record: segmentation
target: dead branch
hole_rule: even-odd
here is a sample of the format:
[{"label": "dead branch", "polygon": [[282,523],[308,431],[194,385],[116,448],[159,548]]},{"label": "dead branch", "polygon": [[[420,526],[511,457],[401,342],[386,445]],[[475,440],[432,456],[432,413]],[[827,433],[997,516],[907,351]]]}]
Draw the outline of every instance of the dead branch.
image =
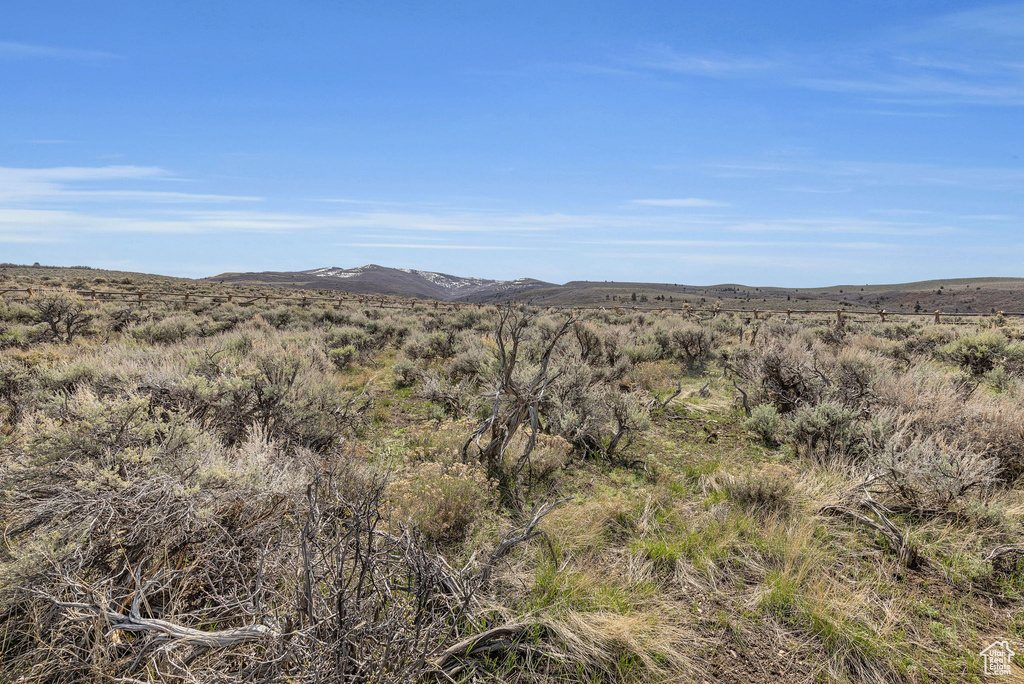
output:
[{"label": "dead branch", "polygon": [[556,501],[545,503],[533,509],[530,518],[525,524],[506,533],[482,567],[478,576],[480,586],[487,585],[496,562],[506,555],[517,545],[545,533],[537,528],[538,524],[557,507],[573,499],[573,497],[567,497]]},{"label": "dead branch", "polygon": [[916,548],[908,542],[905,535],[883,514],[886,509],[876,502],[869,499],[859,501],[859,506],[875,516],[874,519],[849,508],[837,505],[827,505],[819,509],[819,514],[828,515],[845,518],[858,523],[882,535],[892,549],[897,552],[898,558],[901,564],[909,569],[918,569],[924,566],[926,562],[924,558],[920,556]]},{"label": "dead branch", "polygon": [[1005,573],[1011,571],[1016,565],[1020,558],[1024,557],[1024,544],[1007,544],[996,547],[985,556],[983,560],[992,564],[994,571]]},{"label": "dead branch", "polygon": [[472,666],[473,661],[513,653],[529,656],[553,657],[553,653],[534,645],[524,643],[523,639],[535,626],[530,623],[513,623],[492,628],[461,641],[448,648],[432,662],[436,674],[442,674],[449,678],[454,678]]},{"label": "dead branch", "polygon": [[703,398],[707,398],[711,395],[710,389],[711,380],[707,380],[701,387],[697,392],[697,396]]},{"label": "dead branch", "polygon": [[[204,631],[159,619],[141,617],[139,606],[147,590],[156,583],[151,579],[137,590],[127,614],[91,603],[61,601],[41,592],[36,592],[59,607],[74,611],[90,613],[103,617],[112,625],[108,634],[117,631],[142,632],[152,632],[171,642],[170,647],[185,646],[193,646],[205,650],[228,647],[251,642],[280,638],[281,634],[265,625],[255,624],[242,627],[211,631]],[[83,616],[77,615],[72,620],[81,620]]]},{"label": "dead branch", "polygon": [[740,393],[742,397],[742,403],[743,407],[746,417],[751,417],[751,411],[749,405],[748,395],[734,380],[732,384]]},{"label": "dead branch", "polygon": [[[677,387],[675,391],[663,401],[655,401],[659,409],[663,409],[667,407],[672,400],[679,396],[682,392],[682,383],[681,379],[677,381]],[[706,388],[707,384],[706,382],[705,386]]]}]

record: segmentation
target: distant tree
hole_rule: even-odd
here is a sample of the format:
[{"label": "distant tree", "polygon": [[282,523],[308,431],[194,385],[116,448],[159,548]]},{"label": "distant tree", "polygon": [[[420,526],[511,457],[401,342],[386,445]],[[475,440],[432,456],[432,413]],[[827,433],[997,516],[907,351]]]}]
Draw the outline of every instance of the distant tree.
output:
[{"label": "distant tree", "polygon": [[635,292],[633,292],[631,296],[632,301],[637,301],[637,293]]}]

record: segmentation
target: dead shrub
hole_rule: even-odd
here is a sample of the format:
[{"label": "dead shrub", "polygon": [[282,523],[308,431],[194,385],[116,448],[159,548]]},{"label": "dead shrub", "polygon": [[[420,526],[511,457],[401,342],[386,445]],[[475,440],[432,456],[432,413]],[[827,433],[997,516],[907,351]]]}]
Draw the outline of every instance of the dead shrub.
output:
[{"label": "dead shrub", "polygon": [[85,304],[64,294],[48,294],[31,299],[28,304],[36,321],[46,326],[46,332],[53,341],[67,344],[72,342],[75,337],[85,332],[93,319],[93,314],[85,310]]},{"label": "dead shrub", "polygon": [[758,386],[763,399],[773,404],[783,413],[789,413],[804,405],[817,404],[826,392],[827,380],[816,364],[813,355],[799,339],[794,339],[784,344],[776,341],[769,343],[760,356],[751,359],[747,366],[737,368],[741,375]]},{"label": "dead shrub", "polygon": [[661,348],[663,357],[676,359],[685,362],[689,370],[693,371],[705,365],[711,358],[718,341],[718,337],[714,330],[708,327],[694,323],[675,322],[656,326],[653,333],[654,340]]},{"label": "dead shrub", "polygon": [[859,408],[869,402],[872,394],[872,386],[877,375],[884,370],[885,362],[880,358],[860,349],[845,348],[838,354],[830,371],[832,385],[829,388],[829,394],[844,406]]}]

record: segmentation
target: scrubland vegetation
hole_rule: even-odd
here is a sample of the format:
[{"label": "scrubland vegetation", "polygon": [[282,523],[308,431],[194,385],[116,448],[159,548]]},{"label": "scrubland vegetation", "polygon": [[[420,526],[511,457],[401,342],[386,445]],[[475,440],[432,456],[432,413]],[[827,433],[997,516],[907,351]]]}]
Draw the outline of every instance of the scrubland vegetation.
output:
[{"label": "scrubland vegetation", "polygon": [[997,638],[1024,639],[1020,476],[1024,473],[1024,327],[998,317],[954,325],[802,318],[749,321],[729,314],[690,320],[680,315],[483,308],[451,310],[221,304],[128,306],[51,293],[0,304],[0,510],[5,538],[0,555],[0,680],[15,682],[667,682],[950,682],[983,681],[980,650]]}]

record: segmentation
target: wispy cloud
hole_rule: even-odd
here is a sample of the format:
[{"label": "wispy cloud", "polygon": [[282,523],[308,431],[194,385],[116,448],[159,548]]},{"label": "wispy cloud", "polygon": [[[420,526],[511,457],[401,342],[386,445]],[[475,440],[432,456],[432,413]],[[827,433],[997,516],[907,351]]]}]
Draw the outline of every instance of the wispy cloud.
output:
[{"label": "wispy cloud", "polygon": [[0,244],[6,243],[9,244],[24,244],[47,243],[52,243],[60,241],[55,236],[47,235],[20,233],[16,233],[0,232]]},{"label": "wispy cloud", "polygon": [[955,118],[954,114],[948,112],[914,109],[901,110],[895,109],[888,109],[886,110],[877,109],[873,110],[863,110],[865,114],[876,116],[897,117],[924,118]]},{"label": "wispy cloud", "polygon": [[[1024,3],[1019,2],[947,14],[918,24],[897,27],[861,41],[838,45],[831,51],[818,48],[795,48],[787,54],[693,54],[667,45],[643,46],[636,54],[619,60],[640,73],[673,74],[682,77],[756,80],[758,84],[774,83],[779,86],[845,94],[865,100],[896,105],[872,110],[872,114],[890,116],[950,116],[949,112],[933,113],[932,107],[961,105],[1024,106],[1024,60],[1019,49],[1024,36]],[[899,109],[900,104],[926,108],[918,111]]]},{"label": "wispy cloud", "polygon": [[343,198],[316,198],[315,201],[320,202],[334,204],[359,205],[364,206],[380,206],[399,205],[402,203],[395,202],[365,199]]},{"label": "wispy cloud", "polygon": [[[468,208],[437,203],[399,204],[347,197],[345,202],[302,203],[313,211],[279,210],[256,201],[260,198],[204,192],[180,192],[183,180],[161,166],[0,168],[0,242],[14,252],[18,243],[100,244],[109,235],[147,236],[151,244],[178,242],[184,236],[238,236],[252,244],[303,243],[361,252],[372,262],[374,252],[400,259],[458,260],[460,254],[493,254],[498,261],[515,262],[517,254],[537,255],[537,261],[571,261],[583,256],[609,260],[610,269],[634,259],[653,266],[643,272],[670,273],[668,263],[705,269],[708,279],[721,272],[752,272],[756,269],[800,269],[828,275],[841,272],[848,278],[860,268],[900,259],[898,250],[913,246],[916,254],[928,252],[938,235],[979,236],[978,245],[992,244],[979,220],[941,213],[836,216],[803,215],[730,208],[718,200],[694,197],[658,197],[608,203],[605,211],[575,212]],[[829,167],[838,178],[857,178],[874,170],[852,165]],[[773,164],[735,162],[748,173],[763,174]],[[980,174],[971,180],[994,182],[994,174]]]},{"label": "wispy cloud", "polygon": [[22,180],[29,181],[76,181],[115,180],[168,177],[169,173],[160,167],[146,166],[116,165],[114,166],[86,167],[65,166],[61,167],[30,168],[0,167],[0,183]]},{"label": "wispy cloud", "polygon": [[263,197],[214,194],[156,191],[114,190],[87,190],[83,191],[63,190],[58,193],[58,197],[63,200],[114,201],[160,203],[206,203],[229,202],[256,202],[263,201]]},{"label": "wispy cloud", "polygon": [[751,248],[766,249],[837,250],[850,250],[879,251],[899,247],[890,243],[874,242],[856,242],[844,241],[836,242],[786,241],[774,240],[768,241],[720,240],[708,239],[702,240],[672,239],[628,239],[626,240],[609,240],[581,241],[576,244],[619,246],[638,246],[692,248],[714,248],[726,251]]},{"label": "wispy cloud", "polygon": [[596,251],[587,253],[586,257],[614,259],[666,261],[679,266],[702,267],[714,267],[718,269],[728,269],[734,272],[736,268],[797,269],[802,272],[813,272],[829,274],[842,270],[849,273],[858,269],[843,257],[803,256],[798,255],[715,253],[699,253],[695,252],[681,253],[658,251],[646,252]]},{"label": "wispy cloud", "polygon": [[963,39],[975,44],[990,45],[995,43],[1019,49],[1021,39],[1024,39],[1024,11],[1020,2],[1010,2],[971,9],[947,14],[929,21],[907,37],[920,42],[931,42],[942,39],[949,35],[958,35]]},{"label": "wispy cloud", "polygon": [[427,250],[459,250],[482,251],[537,251],[541,248],[536,247],[495,245],[438,244],[384,243],[352,243],[336,245],[342,247],[370,248],[379,249]]},{"label": "wispy cloud", "polygon": [[94,50],[52,46],[18,42],[0,41],[0,59],[45,59],[68,60],[98,60],[117,59],[121,56],[109,52]]},{"label": "wispy cloud", "polygon": [[766,57],[750,57],[731,55],[691,55],[680,53],[665,44],[643,47],[636,56],[626,61],[632,64],[650,69],[694,76],[726,78],[754,76],[775,70],[779,65],[776,60]]},{"label": "wispy cloud", "polygon": [[846,160],[824,160],[791,158],[778,160],[742,160],[718,162],[709,165],[710,173],[722,178],[751,178],[760,177],[783,178],[787,175],[814,181],[818,193],[829,189],[819,185],[825,180],[841,184],[844,189],[851,185],[864,186],[882,186],[959,187],[1018,193],[1024,182],[1024,169],[1009,167],[975,167],[897,162],[862,162]]},{"label": "wispy cloud", "polygon": [[679,198],[677,199],[636,199],[630,200],[631,203],[646,206],[678,208],[724,207],[729,206],[728,203],[713,200],[696,198]]},{"label": "wispy cloud", "polygon": [[955,226],[927,223],[877,221],[852,217],[840,218],[788,218],[746,221],[731,225],[728,230],[737,233],[753,233],[774,234],[797,233],[822,234],[906,236],[924,237],[955,234],[963,230]]},{"label": "wispy cloud", "polygon": [[130,166],[105,166],[101,167],[71,167],[25,168],[0,167],[0,200],[10,203],[62,203],[84,201],[109,201],[167,203],[193,203],[259,201],[259,197],[149,190],[119,189],[79,189],[82,184],[106,183],[112,181],[169,181],[174,180],[165,170],[158,167]]}]

